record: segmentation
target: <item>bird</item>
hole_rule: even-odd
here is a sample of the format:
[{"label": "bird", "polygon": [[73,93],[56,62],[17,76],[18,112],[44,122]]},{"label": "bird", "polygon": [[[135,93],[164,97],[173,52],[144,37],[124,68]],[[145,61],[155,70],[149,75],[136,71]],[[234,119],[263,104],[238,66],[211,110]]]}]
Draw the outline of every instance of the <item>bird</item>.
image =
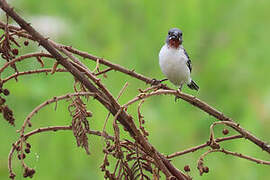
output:
[{"label": "bird", "polygon": [[171,82],[175,85],[179,87],[178,91],[182,91],[183,84],[187,84],[187,85],[190,89],[198,91],[199,90],[199,86],[193,81],[191,77],[192,67],[191,61],[189,56],[184,48],[182,44],[183,42],[183,33],[180,29],[176,28],[173,28],[168,31],[168,33],[165,44],[164,44],[159,53],[159,63],[161,70],[163,73],[168,79]]}]

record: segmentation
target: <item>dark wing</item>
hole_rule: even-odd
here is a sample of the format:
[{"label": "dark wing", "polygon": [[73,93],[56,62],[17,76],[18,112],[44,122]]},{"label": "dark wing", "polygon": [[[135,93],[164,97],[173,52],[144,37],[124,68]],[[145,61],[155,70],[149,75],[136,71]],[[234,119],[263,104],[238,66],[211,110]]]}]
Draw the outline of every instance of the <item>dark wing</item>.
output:
[{"label": "dark wing", "polygon": [[184,48],[184,52],[188,59],[187,63],[186,63],[190,71],[191,74],[192,68],[192,64],[188,54],[187,53],[185,49]]}]

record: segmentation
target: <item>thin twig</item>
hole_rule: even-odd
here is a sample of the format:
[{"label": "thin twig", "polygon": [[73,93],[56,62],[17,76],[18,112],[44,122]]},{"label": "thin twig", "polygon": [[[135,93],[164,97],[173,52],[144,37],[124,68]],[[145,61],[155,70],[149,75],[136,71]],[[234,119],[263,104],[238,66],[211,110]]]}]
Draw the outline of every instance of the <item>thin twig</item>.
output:
[{"label": "thin twig", "polygon": [[[2,80],[2,83],[5,83],[10,80],[19,76],[23,75],[27,75],[41,73],[45,73],[43,72],[47,73],[52,71],[52,69],[48,68],[50,69],[41,69],[26,71],[12,74],[12,75]],[[57,69],[56,68],[56,72],[69,72],[65,69],[59,69],[61,68]]]},{"label": "thin twig", "polygon": [[94,74],[96,76],[107,73],[108,72],[114,69],[112,68],[110,68],[110,67],[106,69],[98,72]]},{"label": "thin twig", "polygon": [[200,156],[200,157],[197,164],[197,168],[199,169],[200,173],[201,176],[204,172],[204,162],[203,162],[205,157],[209,154],[215,152],[220,152],[234,156],[248,160],[255,162],[259,164],[270,165],[270,161],[266,161],[258,159],[248,156],[241,154],[242,153],[233,152],[223,149],[211,149],[209,150]]},{"label": "thin twig", "polygon": [[13,64],[18,61],[22,61],[22,60],[31,58],[32,57],[42,57],[53,58],[50,54],[44,53],[32,53],[24,55],[23,55],[19,57],[15,58],[11,61],[10,61],[3,65],[0,69],[0,74],[9,66]]},{"label": "thin twig", "polygon": [[143,120],[144,116],[142,114],[140,110],[142,105],[144,102],[144,100],[141,100],[138,106],[137,111],[139,123],[139,126],[141,130],[145,136],[148,136],[149,134],[142,125],[143,123],[144,125],[144,118]]},{"label": "thin twig", "polygon": [[39,110],[46,106],[50,104],[64,99],[68,99],[74,96],[84,96],[86,95],[95,96],[95,93],[85,92],[79,92],[77,93],[69,93],[65,95],[62,96],[54,97],[53,98],[48,100],[44,102],[38,106],[30,113],[29,114],[26,118],[20,130],[21,135],[25,134],[24,133],[25,128],[27,124],[31,124],[30,121],[33,116],[38,113]]},{"label": "thin twig", "polygon": [[[206,142],[206,143],[190,148],[182,151],[176,152],[170,155],[166,156],[169,159],[183,155],[188,153],[197,151],[198,150],[206,147],[209,146],[209,142]],[[241,135],[235,135],[231,136],[222,138],[218,138],[214,140],[217,142],[222,142],[224,141],[236,139],[243,138],[243,136]]]},{"label": "thin twig", "polygon": [[96,71],[99,72],[99,59],[97,59],[96,64],[96,66],[92,72],[94,72],[95,74]]}]

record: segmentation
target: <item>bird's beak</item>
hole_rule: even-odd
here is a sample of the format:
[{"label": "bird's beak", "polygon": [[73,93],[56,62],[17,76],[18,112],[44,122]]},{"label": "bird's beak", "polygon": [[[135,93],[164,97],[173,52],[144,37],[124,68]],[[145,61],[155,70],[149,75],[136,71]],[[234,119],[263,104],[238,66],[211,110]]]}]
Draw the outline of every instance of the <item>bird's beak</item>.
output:
[{"label": "bird's beak", "polygon": [[178,40],[180,43],[181,45],[183,41],[182,38],[183,37],[177,37],[179,36],[172,34],[174,35],[169,36],[169,40]]},{"label": "bird's beak", "polygon": [[173,39],[177,39],[177,36],[173,35],[172,34],[169,38],[169,40]]}]

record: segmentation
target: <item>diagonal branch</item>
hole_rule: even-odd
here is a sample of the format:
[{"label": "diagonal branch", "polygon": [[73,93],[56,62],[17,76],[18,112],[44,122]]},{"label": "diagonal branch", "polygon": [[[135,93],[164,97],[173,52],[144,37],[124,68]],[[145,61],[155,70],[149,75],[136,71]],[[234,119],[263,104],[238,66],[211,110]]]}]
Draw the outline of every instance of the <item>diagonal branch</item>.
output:
[{"label": "diagonal branch", "polygon": [[[43,72],[47,73],[52,71],[53,70],[49,68],[47,69],[39,69],[26,71],[15,73],[9,76],[2,80],[2,82],[3,84],[10,80],[11,79],[15,78],[19,76],[26,75],[41,73],[45,73]],[[66,69],[58,68],[60,69],[56,69],[55,72],[67,72],[67,70]]]},{"label": "diagonal branch", "polygon": [[[39,33],[28,23],[23,19],[15,12],[13,8],[12,8],[7,4],[5,0],[1,0],[0,3],[0,7],[10,16],[20,25],[22,29],[26,30],[33,38],[34,39],[39,42],[39,44],[43,46],[52,56],[54,56],[57,61],[62,65],[72,74],[83,84],[85,85],[85,86],[89,91],[97,94],[97,100],[101,102],[108,110],[112,111],[112,114],[116,114],[117,110],[110,105],[104,98],[102,94],[85,76],[85,75],[76,68],[65,58],[58,52],[48,40],[49,39],[45,38]],[[125,128],[129,130],[130,133],[134,135],[134,134],[128,125],[123,118],[119,118],[119,121],[123,124]]]},{"label": "diagonal branch", "polygon": [[[32,28],[30,24],[24,21],[19,15],[15,13],[13,9],[9,7],[5,0],[0,0],[0,7],[20,25],[22,29],[14,26],[8,26],[12,32],[19,36],[25,37],[38,42],[56,59],[58,63],[62,65],[91,92],[95,94],[98,101],[104,105],[113,115],[117,115],[117,119],[131,135],[135,140],[141,144],[147,154],[153,158],[156,164],[163,172],[167,177],[171,177],[171,174],[175,176],[179,179],[184,179],[188,178],[179,171],[162,155],[151,146],[134,123],[132,117],[127,114],[126,111],[120,111],[122,108],[118,102],[101,82],[97,79],[95,75],[76,58],[72,54],[78,55],[82,57],[90,59],[107,66],[112,69],[116,70],[150,84],[152,79],[137,73],[133,70],[129,70],[119,65],[111,63],[108,61],[75,49],[69,46],[65,46],[57,44],[52,41],[45,38]],[[225,124],[231,127],[240,133],[244,138],[248,139],[269,153],[270,153],[270,146],[256,137],[252,134],[241,127],[233,121],[233,120],[201,100],[193,96],[183,93],[175,91],[163,84],[159,85],[162,90],[152,92],[147,94],[143,93],[133,99],[122,107],[126,107],[142,99],[161,94],[169,94],[177,96],[211,115]],[[70,61],[59,53],[59,51],[63,52],[68,57],[76,63]],[[2,22],[0,22],[0,28],[2,28]],[[94,84],[89,80],[90,78],[94,83]],[[7,29],[7,26],[3,27]]]},{"label": "diagonal branch", "polygon": [[[91,92],[97,94],[96,99],[102,104],[114,115],[119,111],[121,107],[113,97],[106,96],[91,83],[87,77],[75,67],[55,49],[48,39],[44,37],[39,33],[28,23],[23,19],[7,4],[5,0],[0,0],[0,7],[11,17],[19,24],[21,28],[25,30],[41,45],[56,59],[58,63],[62,65],[79,81]],[[133,138],[139,142],[144,148],[148,155],[152,157],[155,161],[156,165],[160,168],[167,178],[171,177],[171,174],[177,177],[180,177],[179,180],[187,179],[185,175],[179,171],[175,171],[175,169],[169,169],[173,167],[169,161],[165,161],[165,157],[157,152],[152,145],[148,142],[137,128],[133,121],[131,116],[130,116],[123,110],[119,115],[117,119],[125,128],[129,132]],[[109,98],[110,102],[106,101],[107,98]]]},{"label": "diagonal branch", "polygon": [[[107,66],[115,70],[123,73],[128,75],[145,82],[146,83],[151,85],[152,79],[137,73],[133,70],[129,70],[119,65],[111,63],[109,61],[90,54],[86,52],[81,51],[70,46],[68,46],[60,45],[63,47],[67,50],[82,57],[95,61],[99,61],[99,63]],[[167,93],[177,96],[187,102],[195,106],[209,114],[213,116],[217,119],[223,121],[233,121],[232,119],[226,116],[221,112],[212,107],[206,103],[195,97],[184,93],[183,92],[179,93],[175,92],[173,93]],[[244,137],[260,147],[264,150],[270,153],[270,146],[249,132],[239,126],[230,126],[234,129],[244,136]],[[160,88],[167,90],[172,90],[174,89],[169,88],[164,84],[159,84]],[[19,30],[21,29],[15,26],[9,25],[8,27],[13,31]],[[34,40],[35,39],[31,36],[23,33],[22,37],[28,38],[32,40]],[[0,21],[0,28],[4,29],[5,25],[4,23]],[[152,94],[150,96],[154,95],[156,94]]]}]

